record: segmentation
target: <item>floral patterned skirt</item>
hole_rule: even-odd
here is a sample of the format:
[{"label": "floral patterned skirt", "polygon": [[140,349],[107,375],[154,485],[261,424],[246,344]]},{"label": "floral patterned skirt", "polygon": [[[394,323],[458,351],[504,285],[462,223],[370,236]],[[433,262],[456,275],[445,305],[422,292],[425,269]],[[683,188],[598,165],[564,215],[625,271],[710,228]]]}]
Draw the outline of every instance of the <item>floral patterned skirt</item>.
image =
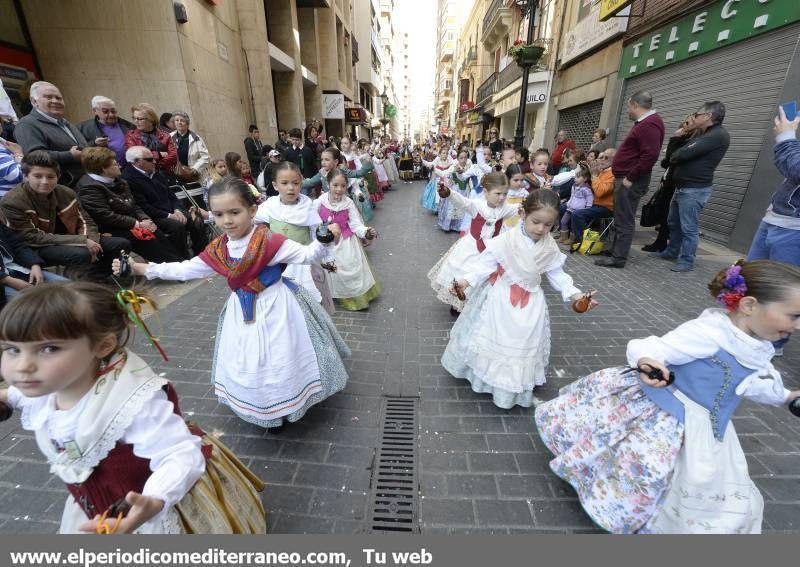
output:
[{"label": "floral patterned skirt", "polygon": [[683,442],[684,428],[679,421],[649,400],[641,388],[638,373],[619,368],[610,368],[593,373],[561,389],[558,397],[536,407],[535,420],[542,440],[556,457],[550,462],[551,469],[575,489],[584,509],[597,525],[612,533],[634,533],[640,530],[658,510],[671,482],[673,470]]}]

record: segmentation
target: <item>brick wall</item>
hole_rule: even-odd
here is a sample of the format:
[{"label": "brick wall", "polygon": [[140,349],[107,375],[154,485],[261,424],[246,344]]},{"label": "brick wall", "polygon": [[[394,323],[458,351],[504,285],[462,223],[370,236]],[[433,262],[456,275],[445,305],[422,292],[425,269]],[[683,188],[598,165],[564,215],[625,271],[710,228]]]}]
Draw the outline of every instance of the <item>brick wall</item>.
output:
[{"label": "brick wall", "polygon": [[629,18],[629,27],[623,39],[626,44],[630,41],[670,21],[680,17],[694,10],[717,1],[718,0],[636,0],[631,7],[631,14],[637,15],[643,13],[642,17],[636,16]]}]

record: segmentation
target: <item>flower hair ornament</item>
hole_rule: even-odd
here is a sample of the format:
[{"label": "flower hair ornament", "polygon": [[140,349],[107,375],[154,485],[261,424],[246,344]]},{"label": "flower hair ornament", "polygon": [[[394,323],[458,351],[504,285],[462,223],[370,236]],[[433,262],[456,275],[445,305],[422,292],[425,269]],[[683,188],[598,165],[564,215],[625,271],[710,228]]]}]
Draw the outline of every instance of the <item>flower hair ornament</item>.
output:
[{"label": "flower hair ornament", "polygon": [[744,298],[748,290],[744,276],[741,273],[742,266],[738,262],[727,269],[722,291],[716,296],[717,302],[731,312],[736,310],[742,298]]}]

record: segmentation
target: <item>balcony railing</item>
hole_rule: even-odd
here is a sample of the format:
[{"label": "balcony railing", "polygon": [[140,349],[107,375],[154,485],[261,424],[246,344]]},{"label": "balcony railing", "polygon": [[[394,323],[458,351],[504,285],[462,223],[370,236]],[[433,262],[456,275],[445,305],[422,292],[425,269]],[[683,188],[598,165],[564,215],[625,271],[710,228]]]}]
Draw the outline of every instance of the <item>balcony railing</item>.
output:
[{"label": "balcony railing", "polygon": [[483,102],[495,93],[497,89],[497,83],[498,73],[494,72],[480,85],[476,92],[476,104],[480,106]]},{"label": "balcony railing", "polygon": [[500,71],[498,75],[497,86],[497,90],[501,91],[510,85],[515,81],[522,77],[522,68],[512,60],[510,60],[509,64]]},{"label": "balcony railing", "polygon": [[466,64],[471,64],[469,63],[477,62],[477,47],[475,46],[471,46],[468,51],[465,60]]},{"label": "balcony railing", "polygon": [[500,9],[504,7],[504,0],[493,0],[486,12],[483,21],[483,30],[487,30],[492,22],[493,18],[497,15],[497,13]]}]

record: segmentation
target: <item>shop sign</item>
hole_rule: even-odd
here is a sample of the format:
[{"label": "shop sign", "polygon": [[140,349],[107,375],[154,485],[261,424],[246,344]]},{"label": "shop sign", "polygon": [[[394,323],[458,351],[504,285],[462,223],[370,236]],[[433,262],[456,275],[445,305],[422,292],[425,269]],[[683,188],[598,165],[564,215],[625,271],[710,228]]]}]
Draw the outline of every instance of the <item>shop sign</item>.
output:
[{"label": "shop sign", "polygon": [[362,109],[357,107],[345,108],[345,119],[346,123],[359,124],[365,121],[366,117],[366,112]]},{"label": "shop sign", "polygon": [[800,11],[797,0],[721,0],[703,9],[695,12],[644,36],[624,47],[619,72],[620,77],[625,78],[638,75],[736,43],[800,20]]},{"label": "shop sign", "polygon": [[625,8],[625,17],[613,18],[608,21],[599,21],[600,5],[595,5],[589,15],[581,20],[570,30],[565,34],[561,56],[562,65],[624,33],[627,29],[629,8]]},{"label": "shop sign", "polygon": [[601,0],[599,14],[599,21],[605,21],[615,16],[626,7],[633,3],[634,0]]},{"label": "shop sign", "polygon": [[326,119],[344,119],[345,115],[344,102],[344,95],[340,94],[322,94],[323,118]]},{"label": "shop sign", "polygon": [[525,104],[541,104],[547,100],[547,83],[534,83],[528,86],[528,92],[525,98]]},{"label": "shop sign", "polygon": [[480,119],[480,112],[475,111],[477,112],[470,112],[467,117],[468,122],[471,123],[475,123],[479,121]]},{"label": "shop sign", "polygon": [[459,107],[459,111],[463,113],[471,110],[475,108],[475,103],[472,101],[464,101]]}]

